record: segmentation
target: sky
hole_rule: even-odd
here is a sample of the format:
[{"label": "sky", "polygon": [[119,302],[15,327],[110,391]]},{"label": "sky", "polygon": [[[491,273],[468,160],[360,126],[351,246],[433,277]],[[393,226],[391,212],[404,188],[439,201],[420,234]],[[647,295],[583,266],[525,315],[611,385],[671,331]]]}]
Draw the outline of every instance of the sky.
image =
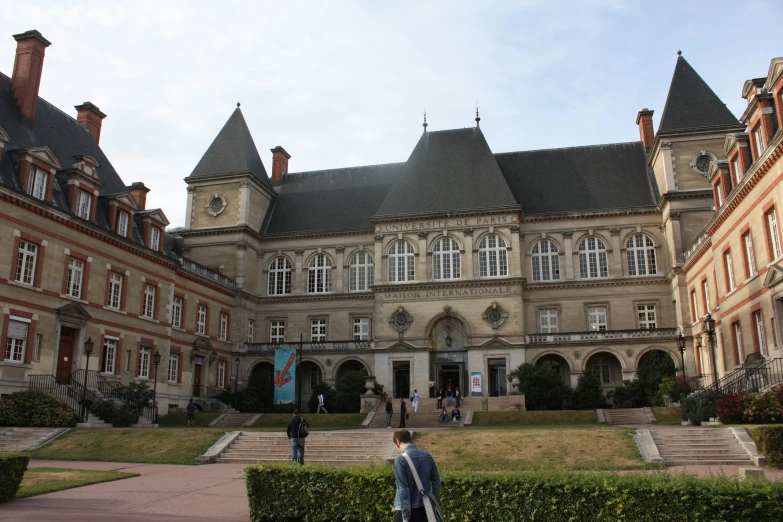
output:
[{"label": "sky", "polygon": [[713,1],[552,1],[344,2],[132,1],[73,2],[25,0],[0,11],[0,26],[6,30],[5,44],[0,46],[0,71],[11,76],[15,49],[13,34],[36,28],[53,44],[46,51],[40,96],[75,117],[74,105],[90,100],[109,116],[103,122],[100,145],[126,184],[142,180],[150,189],[146,208],[162,208],[173,226],[184,226],[187,178],[239,102],[267,171],[271,173],[271,148],[281,145],[290,153],[289,172],[405,161],[420,137],[425,106],[430,131],[474,126],[476,104],[480,107],[481,127],[493,152],[542,149],[639,140],[636,113],[643,108],[654,109],[657,128],[679,50],[737,117],[744,111],[741,88],[746,79],[767,76],[771,58],[783,55],[779,28],[783,7],[779,0]]}]

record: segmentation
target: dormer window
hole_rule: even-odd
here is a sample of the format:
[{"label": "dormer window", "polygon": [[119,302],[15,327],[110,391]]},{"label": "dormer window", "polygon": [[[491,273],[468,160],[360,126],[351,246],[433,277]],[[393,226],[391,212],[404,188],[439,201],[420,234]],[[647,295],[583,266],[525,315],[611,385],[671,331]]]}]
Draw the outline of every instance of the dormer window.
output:
[{"label": "dormer window", "polygon": [[46,180],[47,174],[41,170],[35,167],[31,167],[30,173],[28,181],[27,193],[32,196],[43,201],[45,199],[46,191]]},{"label": "dormer window", "polygon": [[77,194],[76,209],[76,215],[81,218],[88,220],[90,217],[91,206],[92,196],[87,192],[82,190],[78,190]]},{"label": "dormer window", "polygon": [[716,188],[716,192],[717,204],[718,208],[723,205],[724,201],[723,187],[722,186],[720,182],[718,182],[715,187]]},{"label": "dormer window", "polygon": [[736,183],[738,185],[742,179],[743,175],[739,158],[739,154],[732,162]]},{"label": "dormer window", "polygon": [[159,251],[160,241],[160,230],[156,227],[150,227],[150,233],[148,247],[153,250]]},{"label": "dormer window", "polygon": [[127,212],[119,210],[117,217],[117,233],[123,237],[128,237],[129,219],[129,215]]},{"label": "dormer window", "polygon": [[764,138],[761,125],[758,125],[753,132],[753,136],[755,143],[757,154],[760,157],[766,147],[764,142]]}]

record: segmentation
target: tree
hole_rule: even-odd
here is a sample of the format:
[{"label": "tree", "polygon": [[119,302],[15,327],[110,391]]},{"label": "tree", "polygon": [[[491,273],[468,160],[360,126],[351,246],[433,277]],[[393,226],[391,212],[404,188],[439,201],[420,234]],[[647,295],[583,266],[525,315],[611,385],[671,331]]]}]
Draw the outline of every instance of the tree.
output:
[{"label": "tree", "polygon": [[586,370],[579,378],[577,386],[572,394],[572,405],[573,409],[582,410],[589,410],[593,409],[606,408],[608,405],[606,398],[603,393],[601,382],[598,376],[590,371]]},{"label": "tree", "polygon": [[525,394],[526,409],[531,410],[547,410],[562,409],[564,400],[568,397],[569,389],[564,385],[558,372],[547,366],[538,366],[528,363],[523,363],[516,370],[519,374],[520,381],[519,390]]},{"label": "tree", "polygon": [[623,385],[616,388],[608,394],[613,400],[614,407],[621,408],[636,408],[649,406],[649,400],[645,390],[640,380],[636,379],[624,381]]},{"label": "tree", "polygon": [[[366,391],[365,386],[365,372],[356,370],[358,371],[347,371],[341,374],[340,378],[336,382],[335,396],[333,404],[336,412],[343,413],[356,413],[360,411],[360,404],[359,397]],[[328,403],[326,408],[329,409]]]},{"label": "tree", "polygon": [[651,350],[644,354],[639,362],[637,373],[637,377],[643,389],[648,397],[653,397],[664,378],[669,377],[675,377],[676,373],[675,363],[670,355],[666,352],[662,350]]}]

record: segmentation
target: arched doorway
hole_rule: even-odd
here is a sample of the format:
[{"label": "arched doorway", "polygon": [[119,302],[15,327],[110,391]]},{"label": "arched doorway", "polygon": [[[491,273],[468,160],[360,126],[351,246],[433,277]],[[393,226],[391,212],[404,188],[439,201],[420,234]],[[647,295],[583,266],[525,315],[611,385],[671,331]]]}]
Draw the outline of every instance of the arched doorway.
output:
[{"label": "arched doorway", "polygon": [[434,381],[435,387],[432,391],[442,388],[446,390],[449,386],[453,390],[459,388],[464,397],[468,388],[466,371],[467,353],[466,347],[467,337],[465,326],[461,320],[451,313],[447,307],[445,315],[435,322],[431,328],[429,337],[430,355],[430,380]]},{"label": "arched doorway", "polygon": [[319,366],[315,363],[311,361],[303,361],[301,364],[299,374],[300,381],[299,386],[302,407],[306,409],[306,407],[316,387],[323,382],[323,374]]},{"label": "arched doorway", "polygon": [[249,387],[255,390],[256,398],[260,411],[266,412],[274,403],[274,366],[273,362],[263,361],[256,364],[252,369],[249,379]]},{"label": "arched doorway", "polygon": [[364,363],[358,360],[354,359],[350,359],[341,363],[335,372],[335,382],[340,381],[345,374],[349,372],[361,372],[364,376],[368,376],[370,374],[368,369]]},{"label": "arched doorway", "polygon": [[651,397],[657,392],[658,387],[665,377],[676,377],[676,364],[671,354],[664,350],[658,349],[651,349],[643,354],[638,361],[636,371],[638,380],[644,388],[647,395]]},{"label": "arched doorway", "polygon": [[544,366],[548,367],[560,375],[562,381],[566,386],[570,387],[570,366],[564,357],[556,354],[546,354],[536,361],[536,366]]},{"label": "arched doorway", "polygon": [[591,355],[585,363],[585,369],[593,373],[598,376],[603,388],[613,388],[622,385],[623,381],[622,376],[622,366],[620,360],[613,353],[605,351],[600,351]]}]

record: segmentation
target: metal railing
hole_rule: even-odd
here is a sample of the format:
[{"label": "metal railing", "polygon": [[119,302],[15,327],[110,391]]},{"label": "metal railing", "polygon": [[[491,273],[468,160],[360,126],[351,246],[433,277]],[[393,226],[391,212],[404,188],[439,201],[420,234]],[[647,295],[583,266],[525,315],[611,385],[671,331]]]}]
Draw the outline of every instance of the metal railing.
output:
[{"label": "metal railing", "polygon": [[213,280],[225,286],[235,288],[235,281],[216,270],[208,268],[185,257],[179,257],[178,260],[184,269],[199,275]]},{"label": "metal railing", "polygon": [[212,399],[226,392],[224,388],[203,385],[198,386],[194,385],[193,390],[193,396],[206,399]]},{"label": "metal railing", "polygon": [[656,329],[614,330],[579,332],[545,333],[525,334],[527,344],[549,344],[576,343],[626,340],[630,341],[644,339],[676,339],[678,331],[676,328],[660,328]]},{"label": "metal railing", "polygon": [[75,390],[69,385],[58,383],[54,375],[48,374],[38,374],[36,375],[29,375],[29,389],[42,391],[52,396],[73,409],[80,421],[86,422],[89,412],[82,408],[82,395],[81,390]]},{"label": "metal railing", "polygon": [[[375,347],[375,341],[367,341],[350,340],[346,341],[308,342],[301,342],[303,352],[314,351],[352,351],[373,350]],[[296,342],[291,342],[287,343],[244,343],[244,352],[264,352],[273,351],[278,348],[285,348],[287,347],[294,348],[298,347],[300,343]]]},{"label": "metal railing", "polygon": [[699,400],[705,399],[715,401],[725,395],[743,393],[757,393],[777,384],[783,383],[783,357],[750,363],[735,369],[717,381],[717,389],[712,378],[708,382],[702,381],[703,388],[688,396],[686,401],[692,404]]},{"label": "metal railing", "polygon": [[[131,395],[126,388],[121,385],[108,381],[100,372],[93,370],[87,371],[87,387],[96,389],[104,399],[115,403],[121,405],[132,402],[137,399]],[[148,403],[143,405],[138,404],[139,414],[154,423],[157,417],[157,405]],[[84,369],[79,369],[72,374],[71,381],[73,385],[83,386],[84,380]]]}]

